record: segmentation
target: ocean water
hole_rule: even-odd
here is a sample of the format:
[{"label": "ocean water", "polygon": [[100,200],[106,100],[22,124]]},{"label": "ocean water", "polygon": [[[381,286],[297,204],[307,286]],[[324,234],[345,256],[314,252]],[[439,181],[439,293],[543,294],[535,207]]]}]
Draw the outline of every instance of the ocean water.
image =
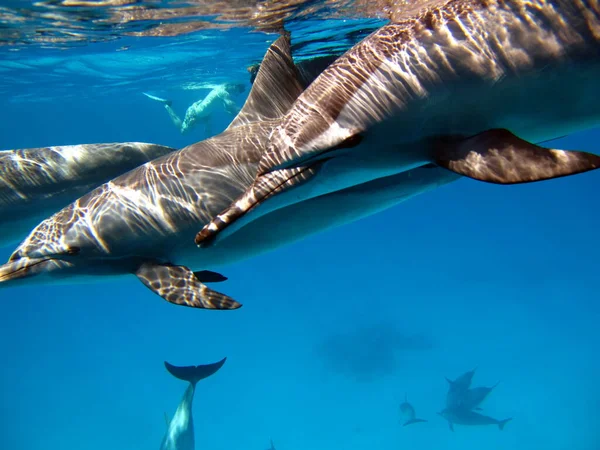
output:
[{"label": "ocean water", "polygon": [[[229,280],[218,287],[245,304],[237,311],[196,310],[168,304],[131,277],[105,283],[10,288],[1,290],[0,343],[0,448],[8,450],[127,450],[158,449],[166,428],[164,414],[172,416],[187,385],[167,373],[163,360],[178,365],[206,364],[228,357],[223,369],[198,384],[194,406],[197,450],[264,450],[272,437],[277,450],[388,449],[435,450],[600,450],[600,304],[597,284],[600,271],[599,207],[600,173],[595,172],[528,185],[499,186],[463,179],[372,216],[222,269]],[[53,46],[36,42],[0,46],[0,149],[101,142],[145,141],[179,148],[207,137],[201,126],[185,137],[172,125],[163,107],[140,94],[144,91],[173,100],[173,108],[182,116],[188,105],[208,94],[207,85],[228,81],[250,84],[246,67],[258,61],[277,35],[242,26],[170,36],[121,36],[86,45],[80,41]],[[505,428],[455,426],[454,433],[437,413],[443,409],[449,379],[477,367],[473,385],[497,386],[483,405],[484,413],[499,419],[513,417]],[[376,17],[363,20],[318,19],[308,16],[291,21],[292,41],[306,43],[298,48],[298,58],[347,48],[381,23]],[[552,142],[554,147],[599,152],[600,130],[592,130]],[[426,422],[402,428],[399,406],[406,396]],[[214,134],[228,126],[229,117],[217,112]],[[13,248],[3,248],[0,257],[7,259]],[[235,99],[241,107],[248,90]]]}]

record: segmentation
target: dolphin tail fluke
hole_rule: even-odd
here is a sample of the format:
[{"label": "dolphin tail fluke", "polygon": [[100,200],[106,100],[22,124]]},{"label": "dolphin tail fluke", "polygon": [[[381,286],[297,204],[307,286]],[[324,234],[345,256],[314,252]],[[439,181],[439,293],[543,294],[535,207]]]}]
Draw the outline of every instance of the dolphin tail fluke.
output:
[{"label": "dolphin tail fluke", "polygon": [[167,301],[174,304],[197,308],[225,310],[239,309],[242,305],[226,295],[213,290],[201,282],[191,270],[186,267],[148,262],[141,265],[135,273],[145,286]]},{"label": "dolphin tail fluke", "polygon": [[503,430],[505,426],[508,422],[512,420],[512,418],[509,418],[499,421],[498,426],[500,430]]},{"label": "dolphin tail fluke", "polygon": [[481,181],[498,184],[515,184],[532,182],[562,177],[594,170],[600,167],[600,156],[589,153],[577,151],[565,151],[541,147],[521,139],[505,129],[492,129],[469,138],[463,139],[450,138],[437,140],[434,147],[434,159],[437,164],[458,174]]},{"label": "dolphin tail fluke", "polygon": [[416,419],[411,419],[404,422],[403,426],[405,426],[418,423],[427,422],[429,422],[428,421],[424,419],[414,418]]},{"label": "dolphin tail fluke", "polygon": [[224,358],[220,361],[215,363],[195,366],[175,366],[165,361],[164,363],[166,368],[170,374],[177,378],[188,382],[194,385],[199,381],[212,375],[218,371],[224,364],[227,358]]},{"label": "dolphin tail fluke", "polygon": [[153,100],[161,103],[165,105],[170,106],[172,105],[172,101],[170,99],[166,99],[159,97],[143,92],[142,94],[149,98]]}]

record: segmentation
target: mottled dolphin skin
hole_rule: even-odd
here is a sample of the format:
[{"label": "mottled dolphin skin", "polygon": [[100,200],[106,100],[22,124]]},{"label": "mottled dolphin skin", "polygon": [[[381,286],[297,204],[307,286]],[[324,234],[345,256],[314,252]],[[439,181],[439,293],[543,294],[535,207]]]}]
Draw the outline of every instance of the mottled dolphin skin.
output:
[{"label": "mottled dolphin skin", "polygon": [[151,290],[169,302],[197,308],[234,309],[241,305],[236,301],[207,287],[204,283],[222,281],[227,278],[206,269],[250,257],[331,227],[349,222],[397,204],[418,194],[458,179],[456,174],[438,167],[424,167],[378,179],[282,208],[260,218],[216,246],[200,251],[185,236],[191,236],[199,223],[206,223],[249,186],[257,173],[258,164],[264,152],[264,144],[274,125],[302,91],[289,51],[289,36],[278,38],[267,53],[242,111],[222,134],[150,162],[99,187],[39,224],[13,253],[8,263],[0,267],[0,287],[24,283],[87,282],[134,274]]},{"label": "mottled dolphin skin", "polygon": [[511,184],[540,181],[590,171],[600,167],[600,157],[589,153],[548,149],[534,145],[600,125],[600,3],[596,0],[439,0],[428,2],[376,31],[346,52],[317,77],[283,117],[271,136],[254,182],[246,192],[196,234],[196,244],[206,246],[224,238],[263,214],[302,200],[429,164],[443,167],[460,175],[490,183]]},{"label": "mottled dolphin skin", "polygon": [[455,431],[453,425],[456,424],[471,426],[492,425],[497,425],[501,431],[512,418],[500,420],[471,411],[465,409],[457,408],[452,409],[447,408],[438,413],[438,414],[448,421],[449,427],[451,431]]},{"label": "mottled dolphin skin", "polygon": [[35,226],[42,220],[103,183],[138,166],[176,150],[169,147],[154,144],[135,142],[72,145],[0,151],[0,248],[23,239],[31,228]]},{"label": "mottled dolphin skin", "polygon": [[189,382],[189,385],[184,393],[183,397],[173,417],[169,422],[167,426],[167,430],[160,446],[160,450],[195,450],[195,443],[194,426],[192,409],[195,390],[197,382],[214,374],[224,365],[226,358],[220,361],[212,364],[195,366],[184,366],[182,367],[174,366],[165,361],[165,366],[169,372],[176,378]]},{"label": "mottled dolphin skin", "polygon": [[403,426],[411,425],[416,423],[427,422],[427,420],[417,418],[415,410],[413,406],[408,402],[407,398],[407,394],[405,394],[405,398],[403,403],[401,403],[400,408],[400,413],[404,416],[406,420],[404,421]]}]

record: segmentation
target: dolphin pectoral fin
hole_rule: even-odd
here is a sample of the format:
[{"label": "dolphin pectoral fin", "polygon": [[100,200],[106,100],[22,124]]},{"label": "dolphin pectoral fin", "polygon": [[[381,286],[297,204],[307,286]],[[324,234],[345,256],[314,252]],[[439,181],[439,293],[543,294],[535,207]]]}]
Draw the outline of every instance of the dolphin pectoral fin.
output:
[{"label": "dolphin pectoral fin", "polygon": [[498,426],[501,431],[502,431],[507,423],[512,420],[512,418],[508,418],[503,420],[502,420],[498,422]]},{"label": "dolphin pectoral fin", "polygon": [[193,272],[195,277],[201,282],[205,283],[212,282],[222,282],[227,280],[228,278],[216,272],[206,270]]},{"label": "dolphin pectoral fin", "polygon": [[474,410],[477,411],[483,411],[483,408],[479,407],[475,407]]},{"label": "dolphin pectoral fin", "polygon": [[469,138],[463,139],[439,139],[434,145],[434,161],[439,165],[461,175],[485,182],[500,184],[514,184],[541,181],[586,172],[600,167],[600,156],[589,153],[577,151],[568,151],[544,148],[521,139],[505,129],[492,129]]},{"label": "dolphin pectoral fin", "polygon": [[323,160],[310,166],[301,166],[296,168],[275,170],[260,176],[257,179],[246,192],[227,208],[215,217],[195,236],[195,243],[200,247],[207,247],[214,243],[217,235],[257,206],[273,195],[284,191],[294,187],[308,180],[314,176],[325,160]]},{"label": "dolphin pectoral fin", "polygon": [[172,101],[168,99],[166,99],[149,94],[145,92],[142,92],[142,94],[151,99],[158,102],[169,105],[169,106],[172,105]]},{"label": "dolphin pectoral fin", "polygon": [[227,296],[211,289],[199,281],[191,270],[183,266],[165,265],[153,263],[143,263],[135,273],[145,286],[167,301],[174,304],[197,308],[228,310],[240,308],[241,304]]}]

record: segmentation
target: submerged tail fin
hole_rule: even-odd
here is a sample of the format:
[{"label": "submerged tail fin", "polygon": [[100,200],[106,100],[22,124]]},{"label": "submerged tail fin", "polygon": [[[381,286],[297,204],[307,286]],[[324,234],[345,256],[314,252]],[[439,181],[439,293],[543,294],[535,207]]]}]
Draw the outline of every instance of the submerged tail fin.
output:
[{"label": "submerged tail fin", "polygon": [[482,181],[499,184],[515,184],[532,182],[562,177],[581,173],[600,168],[600,156],[589,153],[577,151],[568,151],[544,148],[521,139],[505,129],[491,129],[471,137],[463,139],[442,139],[435,144],[434,159],[437,164],[458,174]]},{"label": "submerged tail fin", "polygon": [[179,379],[189,382],[194,385],[199,381],[212,375],[218,371],[224,364],[227,358],[225,357],[220,361],[212,364],[193,366],[175,366],[165,361],[164,363],[166,368],[170,374]]},{"label": "submerged tail fin", "polygon": [[508,422],[512,420],[512,418],[509,418],[499,421],[498,426],[500,430],[503,430],[505,426]]},{"label": "submerged tail fin", "polygon": [[403,426],[411,425],[412,424],[424,422],[428,422],[428,421],[424,419],[414,418],[416,419],[411,419],[404,422]]}]

